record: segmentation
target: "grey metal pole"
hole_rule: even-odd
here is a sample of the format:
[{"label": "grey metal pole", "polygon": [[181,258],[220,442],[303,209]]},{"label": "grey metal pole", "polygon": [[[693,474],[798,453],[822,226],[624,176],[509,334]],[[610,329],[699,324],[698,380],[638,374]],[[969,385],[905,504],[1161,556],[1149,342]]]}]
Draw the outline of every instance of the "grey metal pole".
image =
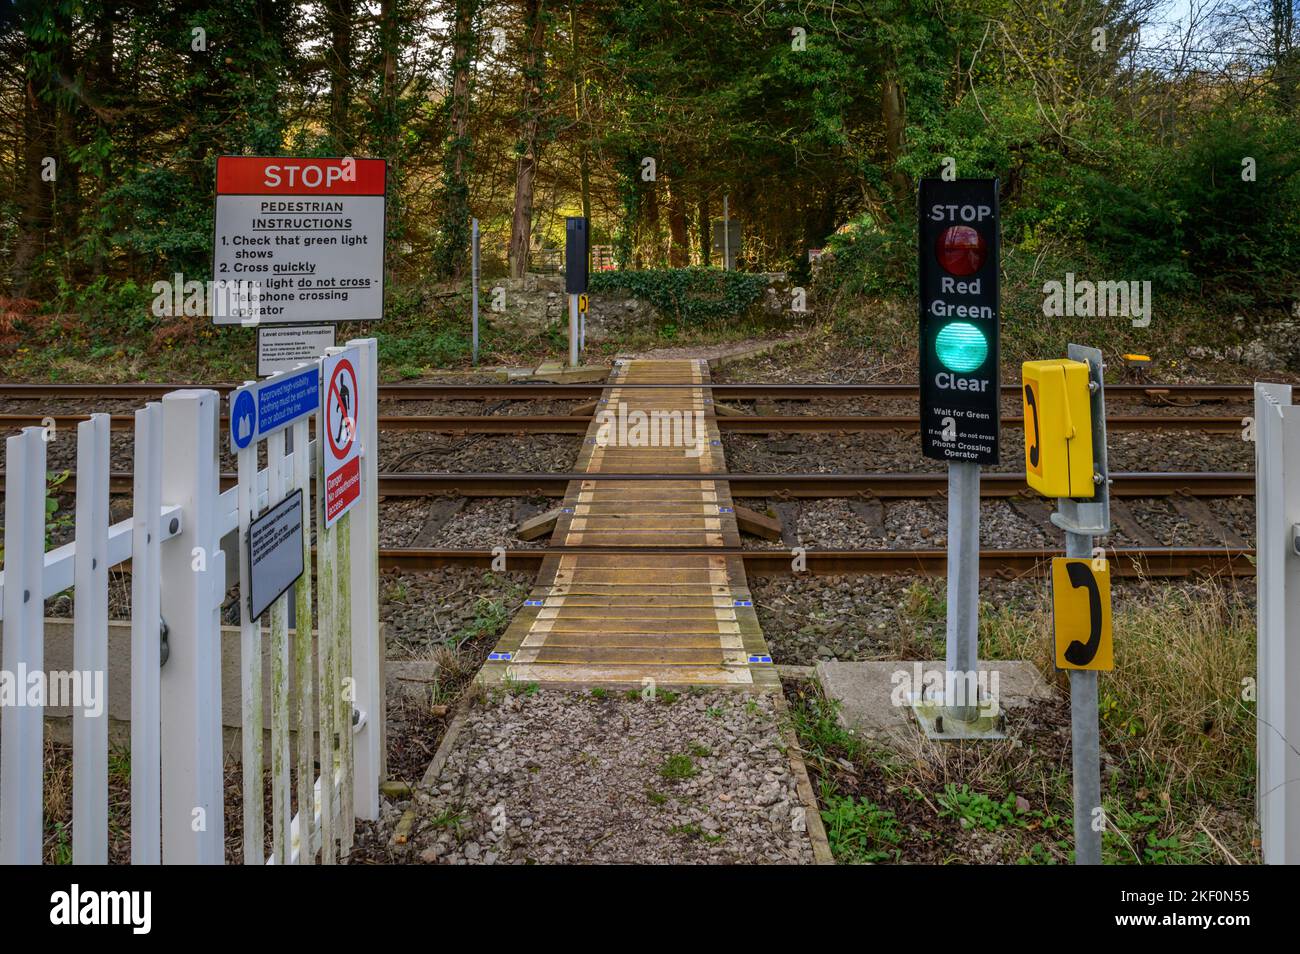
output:
[{"label": "grey metal pole", "polygon": [[[1098,700],[1098,675],[1096,671],[1070,670],[1070,683],[1072,744],[1072,766],[1076,865],[1101,865],[1102,831],[1094,829],[1094,812],[1102,806],[1100,778]],[[1092,535],[1066,531],[1066,557],[1092,559]],[[1098,822],[1105,818],[1098,814]]]},{"label": "grey metal pole", "polygon": [[724,195],[723,204],[723,220],[724,270],[730,270],[731,265],[730,260],[729,235],[729,195]]},{"label": "grey metal pole", "polygon": [[579,367],[580,336],[579,327],[578,297],[576,294],[569,294],[569,367]]},{"label": "grey metal pole", "polygon": [[479,222],[475,217],[472,222],[472,362],[474,366],[478,366],[479,350],[479,287],[480,265],[480,239]]},{"label": "grey metal pole", "polygon": [[[948,502],[948,567],[946,667],[948,672],[958,674],[948,682],[960,692],[977,685],[978,631],[980,465],[968,462],[950,462],[949,467]],[[945,716],[966,723],[974,722],[978,718],[979,704],[978,699],[962,698],[955,700],[945,698]]]}]

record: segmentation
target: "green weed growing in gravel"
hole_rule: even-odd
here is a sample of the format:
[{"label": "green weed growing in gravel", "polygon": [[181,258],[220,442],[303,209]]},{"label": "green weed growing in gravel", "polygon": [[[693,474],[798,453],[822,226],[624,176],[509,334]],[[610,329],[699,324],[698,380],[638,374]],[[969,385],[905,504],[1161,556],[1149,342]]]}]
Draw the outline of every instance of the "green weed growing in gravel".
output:
[{"label": "green weed growing in gravel", "polygon": [[676,753],[668,756],[658,771],[661,777],[670,781],[680,781],[694,776],[699,772],[690,755],[683,753]]},{"label": "green weed growing in gravel", "polygon": [[654,789],[646,788],[645,793],[647,801],[656,806],[662,806],[668,802],[669,796]]},{"label": "green weed growing in gravel", "polygon": [[533,696],[540,690],[537,682],[524,682],[516,679],[507,671],[501,682],[501,689],[507,694],[513,696]]},{"label": "green weed growing in gravel", "polygon": [[590,690],[590,695],[593,699],[600,700],[605,700],[608,696],[608,691],[602,687],[595,687]]},{"label": "green weed growing in gravel", "polygon": [[680,697],[678,693],[667,690],[659,690],[656,694],[659,701],[666,705],[671,705],[677,702]]},{"label": "green weed growing in gravel", "polygon": [[429,826],[435,829],[447,829],[458,835],[465,817],[461,812],[449,808],[444,810],[429,820]]},{"label": "green weed growing in gravel", "polygon": [[696,742],[690,749],[690,754],[695,758],[699,759],[711,757],[713,753],[708,747]]},{"label": "green weed growing in gravel", "polygon": [[409,595],[409,583],[404,579],[396,579],[386,586],[382,595],[385,601],[395,603],[405,603]]}]

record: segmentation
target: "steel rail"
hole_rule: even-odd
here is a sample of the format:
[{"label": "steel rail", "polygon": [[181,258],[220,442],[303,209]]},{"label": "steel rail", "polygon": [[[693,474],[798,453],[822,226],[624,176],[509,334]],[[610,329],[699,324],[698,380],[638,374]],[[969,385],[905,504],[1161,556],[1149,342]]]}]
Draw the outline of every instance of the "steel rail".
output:
[{"label": "steel rail", "polygon": [[[747,498],[808,499],[841,498],[917,499],[943,496],[948,486],[945,473],[778,474],[618,474],[576,473],[388,473],[379,475],[381,496],[408,498],[432,496],[467,497],[563,497],[572,481],[617,480],[655,481],[674,480],[715,480],[729,482],[732,497]],[[1111,496],[1133,498],[1181,495],[1201,498],[1255,495],[1255,476],[1247,472],[1130,472],[1112,474]],[[991,472],[981,475],[981,497],[987,499],[1014,497],[1029,492],[1023,474]],[[116,472],[110,475],[110,489],[115,493],[130,493],[134,484],[131,472]],[[71,494],[75,489],[75,472],[58,487],[58,494]],[[234,473],[221,474],[222,488],[235,485]],[[0,491],[3,487],[4,474],[0,474]]]},{"label": "steel rail", "polygon": [[[501,551],[397,548],[380,549],[380,569],[419,571],[449,566],[492,567],[504,557],[505,569],[536,572],[546,559],[567,556],[608,556],[612,555],[699,556],[740,559],[747,573],[761,575],[796,574],[795,561],[788,550],[756,550],[725,548],[552,547]],[[1205,547],[1163,547],[1159,548],[1106,548],[1112,576],[1127,578],[1181,578],[1219,575],[1254,576],[1253,549]],[[915,574],[943,577],[947,568],[946,550],[805,550],[800,557],[806,572],[816,575],[867,574]],[[1041,577],[1050,572],[1050,559],[1061,555],[1059,550],[1017,549],[989,549],[980,551],[980,575],[1001,578]]]},{"label": "steel rail", "polygon": [[[381,415],[378,420],[379,430],[386,431],[467,434],[584,434],[593,420],[591,416],[555,415],[501,415],[479,416],[437,415]],[[782,433],[916,432],[920,421],[912,416],[890,415],[868,416],[784,415],[780,416],[727,416],[714,419],[721,432],[766,434]],[[1243,427],[1241,418],[1232,416],[1198,417],[1194,415],[1108,416],[1107,427],[1115,431],[1186,431],[1239,434]],[[47,415],[0,414],[0,427],[6,430],[32,426],[49,426],[70,429],[88,418],[89,414]],[[130,431],[134,426],[134,416],[116,414],[111,416],[110,427],[117,431]],[[1023,427],[1023,417],[1007,415],[1001,422],[1006,427]]]}]

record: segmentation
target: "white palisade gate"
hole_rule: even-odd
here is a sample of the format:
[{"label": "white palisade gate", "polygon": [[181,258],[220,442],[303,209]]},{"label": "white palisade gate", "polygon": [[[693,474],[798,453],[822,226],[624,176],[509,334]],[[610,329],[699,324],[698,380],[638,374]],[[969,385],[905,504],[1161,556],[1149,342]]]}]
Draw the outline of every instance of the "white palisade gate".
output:
[{"label": "white palisade gate", "polygon": [[1292,405],[1292,386],[1256,383],[1255,390],[1257,611],[1257,808],[1261,828],[1263,861],[1267,864],[1300,864],[1300,535],[1300,407]]},{"label": "white palisade gate", "polygon": [[[106,696],[109,660],[108,571],[131,561],[130,754],[130,850],[132,863],[224,863],[225,853],[221,608],[226,594],[226,558],[220,540],[238,529],[243,832],[264,832],[264,771],[270,771],[272,838],[243,838],[245,864],[335,862],[350,851],[355,818],[377,819],[383,764],[384,702],[378,613],[377,350],[374,338],[348,342],[357,366],[354,423],[360,451],[360,500],[331,529],[323,531],[320,441],[309,441],[312,413],[238,451],[237,486],[221,492],[217,449],[230,441],[220,421],[223,403],[215,390],[189,389],[170,393],[135,413],[133,516],[109,525],[109,416],[98,413],[77,426],[75,539],[46,552],[46,450],[52,432],[32,426],[6,440],[2,647],[0,669],[23,699],[0,706],[0,863],[41,863],[47,832],[43,811],[45,707],[57,698],[27,704],[25,674],[44,672],[44,600],[71,589],[74,601],[72,674],[102,674]],[[73,704],[72,862],[103,865],[109,858],[109,718],[106,702],[96,714]],[[303,575],[256,620],[250,619],[246,531],[260,513],[301,489],[304,495]],[[263,753],[262,641],[270,648],[270,754]],[[266,444],[266,469],[256,467],[261,443]],[[290,600],[300,626],[289,630]],[[319,625],[312,639],[313,595]]]}]

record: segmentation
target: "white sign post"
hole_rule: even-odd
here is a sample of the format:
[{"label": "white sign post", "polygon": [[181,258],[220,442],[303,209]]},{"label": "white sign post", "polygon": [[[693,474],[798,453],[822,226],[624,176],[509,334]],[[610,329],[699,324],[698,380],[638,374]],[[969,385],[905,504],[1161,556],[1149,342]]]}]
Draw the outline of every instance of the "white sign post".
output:
[{"label": "white sign post", "polygon": [[254,157],[226,156],[218,157],[213,270],[214,280],[252,284],[252,313],[213,315],[214,323],[252,325],[381,319],[383,302],[386,163],[383,159]]}]

